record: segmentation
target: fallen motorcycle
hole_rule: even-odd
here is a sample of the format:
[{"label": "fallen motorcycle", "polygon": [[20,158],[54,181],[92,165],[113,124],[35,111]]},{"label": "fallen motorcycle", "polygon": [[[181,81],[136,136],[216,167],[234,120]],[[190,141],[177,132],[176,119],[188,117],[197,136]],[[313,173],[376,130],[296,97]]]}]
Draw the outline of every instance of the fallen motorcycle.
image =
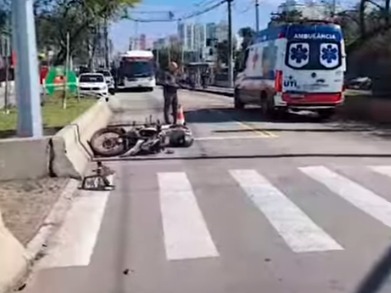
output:
[{"label": "fallen motorcycle", "polygon": [[154,125],[134,126],[128,131],[123,128],[117,127],[109,127],[98,130],[92,137],[90,141],[90,145],[95,155],[103,157],[122,156],[129,156],[151,154],[157,153],[163,150],[167,147],[188,147],[192,145],[193,139],[191,132],[187,127],[179,125],[163,126],[158,123]]}]

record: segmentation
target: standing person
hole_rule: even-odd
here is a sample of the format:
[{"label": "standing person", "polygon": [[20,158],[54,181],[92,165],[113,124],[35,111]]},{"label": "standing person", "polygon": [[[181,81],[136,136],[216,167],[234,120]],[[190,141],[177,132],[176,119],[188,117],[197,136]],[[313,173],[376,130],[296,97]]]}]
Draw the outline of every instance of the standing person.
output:
[{"label": "standing person", "polygon": [[170,124],[170,106],[172,110],[173,120],[173,124],[175,125],[177,121],[178,102],[177,91],[179,86],[177,80],[177,75],[178,65],[174,62],[170,62],[169,66],[169,70],[164,73],[163,89],[164,101],[164,118],[166,124]]}]

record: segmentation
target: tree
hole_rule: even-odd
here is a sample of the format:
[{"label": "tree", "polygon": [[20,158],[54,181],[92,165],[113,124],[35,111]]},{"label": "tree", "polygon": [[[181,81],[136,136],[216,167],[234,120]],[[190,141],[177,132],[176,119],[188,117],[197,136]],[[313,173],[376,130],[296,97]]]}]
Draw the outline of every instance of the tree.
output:
[{"label": "tree", "polygon": [[243,39],[241,45],[241,49],[242,51],[246,50],[249,45],[251,44],[252,40],[255,35],[255,31],[250,27],[244,27],[239,30],[239,34]]},{"label": "tree", "polygon": [[0,34],[9,33],[10,27],[8,27],[10,18],[10,4],[9,0],[3,0],[0,4]]},{"label": "tree", "polygon": [[351,39],[346,44],[346,50],[348,54],[358,50],[368,43],[376,39],[380,36],[385,34],[391,30],[390,11],[390,4],[391,0],[381,0],[377,1],[373,0],[360,0],[358,7],[354,10],[341,12],[336,15],[337,19],[341,22],[345,33],[348,32]]},{"label": "tree", "polygon": [[170,60],[176,62],[180,68],[182,65],[181,61],[182,59],[181,53],[182,54],[180,46],[176,45],[168,47],[162,48],[158,50],[154,49],[153,53],[157,62],[158,69],[165,70],[169,67],[168,66]]},{"label": "tree", "polygon": [[[217,58],[218,62],[229,65],[228,64],[228,48],[229,48],[228,44],[228,40],[223,40],[225,41],[219,42],[216,45]],[[235,52],[236,50],[234,42],[233,41],[232,47],[233,45],[233,57],[235,57]]]},{"label": "tree", "polygon": [[272,13],[271,16],[271,20],[268,25],[271,26],[279,25],[290,22],[294,22],[298,21],[302,19],[302,12],[301,12],[297,10],[293,10],[289,11],[284,11],[280,13]]},{"label": "tree", "polygon": [[140,0],[113,0],[109,1],[105,0],[36,0],[35,10],[37,22],[37,28],[38,42],[40,47],[49,46],[54,46],[58,49],[54,62],[56,64],[63,64],[66,56],[66,40],[68,32],[70,37],[70,53],[73,54],[80,49],[96,42],[97,27],[104,22],[118,19],[127,15],[127,10]]}]

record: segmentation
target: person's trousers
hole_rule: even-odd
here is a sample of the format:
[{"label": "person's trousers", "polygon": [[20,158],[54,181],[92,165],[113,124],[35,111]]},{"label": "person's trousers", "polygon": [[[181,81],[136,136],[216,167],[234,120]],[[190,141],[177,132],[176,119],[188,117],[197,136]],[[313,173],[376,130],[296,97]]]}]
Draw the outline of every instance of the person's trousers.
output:
[{"label": "person's trousers", "polygon": [[173,124],[176,124],[177,120],[178,104],[178,100],[177,93],[175,92],[164,92],[164,115],[165,123],[167,124],[171,124],[170,113],[170,109],[171,107],[173,118]]}]

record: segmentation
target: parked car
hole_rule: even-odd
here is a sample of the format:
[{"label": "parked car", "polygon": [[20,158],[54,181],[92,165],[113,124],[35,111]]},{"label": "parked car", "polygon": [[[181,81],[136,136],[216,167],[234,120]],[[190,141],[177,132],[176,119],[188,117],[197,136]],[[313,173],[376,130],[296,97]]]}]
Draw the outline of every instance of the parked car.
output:
[{"label": "parked car", "polygon": [[346,82],[346,86],[348,89],[363,90],[371,90],[372,88],[372,80],[368,77],[358,77],[349,80]]},{"label": "parked car", "polygon": [[103,74],[97,73],[84,73],[79,76],[79,91],[81,95],[92,95],[97,97],[98,98],[105,97],[103,98],[108,98],[109,95],[108,86],[104,77]]},{"label": "parked car", "polygon": [[115,82],[113,77],[110,71],[108,70],[103,70],[101,69],[96,72],[99,73],[103,75],[108,86],[109,93],[113,95],[115,92]]}]

